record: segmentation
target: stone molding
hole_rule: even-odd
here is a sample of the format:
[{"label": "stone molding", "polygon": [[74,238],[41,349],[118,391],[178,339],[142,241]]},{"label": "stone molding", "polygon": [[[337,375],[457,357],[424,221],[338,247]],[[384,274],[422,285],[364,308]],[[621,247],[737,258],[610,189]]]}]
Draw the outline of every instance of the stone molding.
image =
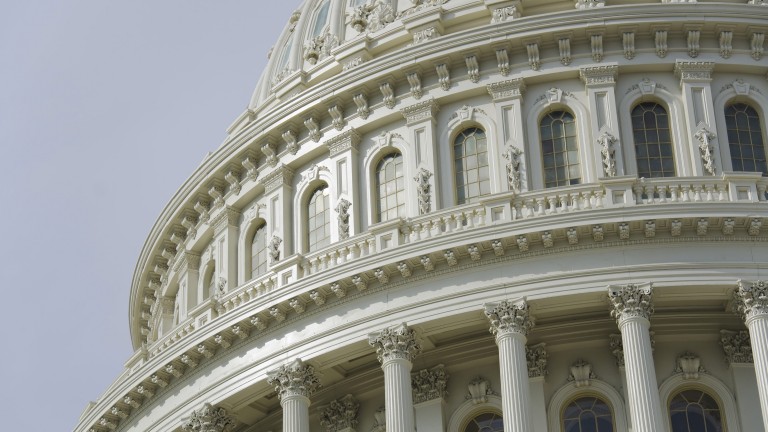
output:
[{"label": "stone molding", "polygon": [[676,60],[674,67],[674,71],[676,75],[680,80],[681,87],[684,83],[705,82],[707,83],[711,81],[711,75],[714,69],[715,64],[714,62],[700,61],[688,61]]},{"label": "stone molding", "polygon": [[273,385],[281,400],[287,397],[294,396],[302,396],[308,398],[321,386],[313,366],[306,364],[298,358],[290,363],[284,365],[273,371],[267,373],[268,379],[268,384]]},{"label": "stone molding", "polygon": [[382,363],[392,360],[399,359],[404,359],[412,362],[421,351],[421,347],[417,340],[415,331],[409,327],[404,322],[398,326],[387,328],[375,333],[369,334],[369,344],[375,348],[378,360]]},{"label": "stone molding", "polygon": [[737,331],[721,330],[720,343],[725,355],[726,360],[729,364],[750,363],[754,363],[749,332],[745,330]]},{"label": "stone molding", "polygon": [[526,89],[526,84],[522,78],[517,78],[515,79],[507,80],[495,83],[489,84],[485,87],[495,102],[518,98],[522,98],[523,94]]},{"label": "stone molding", "polygon": [[593,66],[581,67],[579,70],[579,74],[581,79],[587,87],[615,86],[618,73],[618,65],[603,65],[599,66]]},{"label": "stone molding", "polygon": [[331,158],[345,151],[352,149],[358,150],[357,149],[361,141],[361,137],[357,131],[353,127],[331,138],[326,141],[326,146],[328,147]]},{"label": "stone molding", "polygon": [[417,123],[429,120],[436,121],[436,116],[440,109],[438,102],[434,99],[429,99],[401,109],[402,114],[406,120],[406,124],[410,126]]},{"label": "stone molding", "polygon": [[264,178],[263,182],[266,195],[276,190],[282,186],[290,186],[292,179],[294,175],[294,171],[289,168],[285,165],[282,165],[271,172]]},{"label": "stone molding", "polygon": [[608,294],[611,305],[611,316],[615,318],[619,323],[631,318],[638,317],[649,320],[654,311],[654,307],[652,301],[652,283],[645,283],[643,284],[614,285],[608,287]]},{"label": "stone molding", "polygon": [[485,314],[491,323],[490,332],[497,337],[506,334],[516,333],[526,336],[534,326],[534,321],[529,313],[529,308],[526,300],[522,299],[515,302],[510,302],[505,300],[498,303],[489,303],[484,305],[485,310]]}]

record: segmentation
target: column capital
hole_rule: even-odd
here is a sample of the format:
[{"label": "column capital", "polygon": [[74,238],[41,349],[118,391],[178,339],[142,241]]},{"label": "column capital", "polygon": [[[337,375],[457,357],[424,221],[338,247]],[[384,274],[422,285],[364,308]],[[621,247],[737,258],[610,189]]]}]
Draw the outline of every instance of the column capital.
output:
[{"label": "column capital", "polygon": [[608,287],[608,295],[611,306],[611,316],[615,318],[619,324],[631,318],[639,317],[649,320],[654,311],[654,307],[652,301],[652,283],[644,283],[642,284],[612,285]]},{"label": "column capital", "polygon": [[382,364],[387,361],[397,359],[404,359],[412,362],[421,350],[421,347],[416,338],[415,331],[403,323],[397,326],[383,329],[381,331],[369,334],[369,344],[375,348],[379,360]]},{"label": "column capital", "polygon": [[547,368],[548,354],[546,350],[546,343],[541,343],[536,345],[526,347],[526,358],[529,378],[538,377],[543,377],[548,373]]},{"label": "column capital", "polygon": [[329,139],[325,143],[329,150],[331,158],[342,152],[352,149],[356,150],[361,141],[361,135],[353,128],[349,128],[349,129]]},{"label": "column capital", "polygon": [[359,402],[350,394],[339,399],[331,401],[328,406],[323,409],[320,416],[320,424],[328,431],[335,431],[354,430],[358,423]]},{"label": "column capital", "polygon": [[447,393],[447,381],[449,377],[442,364],[440,364],[430,369],[423,369],[411,374],[411,378],[413,393],[413,399],[414,403],[420,403],[432,400],[446,397]]},{"label": "column capital", "polygon": [[400,111],[406,120],[406,124],[409,125],[429,120],[434,121],[436,120],[436,116],[439,110],[439,103],[434,99],[430,99],[405,107]]},{"label": "column capital", "polygon": [[741,316],[746,322],[759,316],[768,318],[768,283],[760,280],[756,281],[745,281],[739,280],[733,297],[733,311]]},{"label": "column capital", "polygon": [[618,65],[612,65],[586,66],[579,69],[581,79],[587,87],[604,87],[608,86],[610,87],[615,86],[618,73]]},{"label": "column capital", "polygon": [[745,330],[737,331],[721,330],[720,342],[727,360],[729,364],[740,363],[754,363],[749,332]]},{"label": "column capital", "polygon": [[312,365],[306,364],[298,358],[290,363],[284,365],[273,371],[267,373],[268,377],[267,383],[275,386],[275,390],[278,394],[281,400],[286,397],[295,396],[301,396],[309,398],[321,385]]},{"label": "column capital", "polygon": [[526,89],[525,81],[521,78],[516,78],[495,83],[487,84],[486,89],[496,103],[497,102],[512,99],[522,99],[524,93]]},{"label": "column capital", "polygon": [[203,407],[197,411],[193,411],[191,417],[182,424],[182,431],[203,432],[225,432],[236,424],[228,415],[224,408],[217,408],[206,402]]},{"label": "column capital", "polygon": [[715,63],[706,61],[687,61],[677,60],[674,67],[674,71],[676,75],[680,80],[681,87],[684,83],[699,82],[703,82],[707,83],[711,81],[711,75],[714,69]]},{"label": "column capital", "polygon": [[485,313],[491,324],[490,332],[498,337],[502,335],[517,333],[526,336],[534,325],[534,321],[529,312],[529,308],[526,300],[522,299],[515,302],[510,302],[505,300],[498,303],[488,303],[484,305]]}]

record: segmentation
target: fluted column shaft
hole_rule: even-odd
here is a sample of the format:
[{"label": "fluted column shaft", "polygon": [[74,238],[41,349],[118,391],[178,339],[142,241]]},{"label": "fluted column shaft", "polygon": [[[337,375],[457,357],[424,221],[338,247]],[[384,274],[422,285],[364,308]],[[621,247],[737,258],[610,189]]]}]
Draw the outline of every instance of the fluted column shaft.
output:
[{"label": "fluted column shaft", "polygon": [[415,431],[415,420],[412,395],[411,382],[411,376],[410,372],[412,368],[411,362],[405,359],[393,359],[382,362],[382,367],[385,379],[385,402],[387,431],[406,431],[410,432]]},{"label": "fluted column shaft", "polygon": [[492,303],[484,305],[486,314],[491,324],[490,330],[496,337],[496,341],[499,351],[502,405],[502,410],[504,422],[504,432],[529,432],[533,430],[531,414],[530,397],[530,391],[526,353],[527,334],[533,326],[533,321],[529,316],[527,302],[523,299],[516,302],[503,301],[499,303]]},{"label": "fluted column shaft", "polygon": [[297,394],[283,396],[281,400],[281,405],[283,409],[283,432],[310,432],[309,417],[309,411],[310,401],[307,397]]},{"label": "fluted column shaft", "polygon": [[738,286],[734,294],[734,311],[742,315],[749,332],[752,353],[757,380],[757,384],[764,427],[768,432],[768,284],[764,281],[757,281],[753,282],[739,281]]},{"label": "fluted column shaft", "polygon": [[502,404],[505,432],[511,432],[532,431],[529,382],[525,349],[527,337],[520,333],[508,332],[497,334],[496,339],[499,352]]},{"label": "fluted column shaft", "polygon": [[421,349],[416,340],[415,332],[404,323],[398,326],[386,329],[369,335],[369,344],[376,348],[378,358],[381,363],[385,381],[385,408],[386,428],[387,432],[415,432],[415,420],[410,373],[412,366],[412,361]]},{"label": "fluted column shaft", "polygon": [[613,286],[609,287],[609,297],[613,308],[611,312],[616,319],[621,333],[627,382],[627,391],[633,432],[658,432],[666,429],[666,421],[660,401],[651,344],[649,319],[653,312],[653,306],[651,302],[652,288],[651,284],[637,285]]},{"label": "fluted column shaft", "polygon": [[650,336],[650,322],[644,318],[634,317],[620,321],[619,326],[622,337],[627,384],[627,389],[633,427],[633,431],[652,432],[662,430],[664,422],[658,390]]}]

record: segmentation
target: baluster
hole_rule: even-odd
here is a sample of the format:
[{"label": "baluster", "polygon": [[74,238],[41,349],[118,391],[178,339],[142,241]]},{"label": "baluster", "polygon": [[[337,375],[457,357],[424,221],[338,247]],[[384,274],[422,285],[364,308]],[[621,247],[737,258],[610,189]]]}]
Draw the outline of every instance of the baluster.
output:
[{"label": "baluster", "polygon": [[633,185],[632,189],[635,195],[636,203],[638,205],[640,205],[644,203],[642,197],[644,189],[643,185],[637,183]]},{"label": "baluster", "polygon": [[667,185],[657,185],[655,189],[659,197],[659,203],[663,204],[667,202]]},{"label": "baluster", "polygon": [[541,197],[535,199],[535,215],[537,216],[541,216],[545,214],[545,208],[546,202],[545,198]]},{"label": "baluster", "polygon": [[758,183],[757,185],[758,197],[758,201],[764,201],[768,200],[766,196],[766,192],[768,189],[768,185],[767,185],[763,183]]},{"label": "baluster", "polygon": [[478,209],[475,212],[477,219],[475,226],[480,227],[485,226],[486,220],[486,207],[482,207]]},{"label": "baluster", "polygon": [[693,201],[696,202],[701,202],[702,199],[701,194],[702,186],[700,185],[695,185],[693,186],[694,192]]},{"label": "baluster", "polygon": [[714,184],[707,184],[703,187],[705,187],[706,193],[706,200],[707,202],[711,202],[715,201],[714,196],[714,191],[715,187]]},{"label": "baluster", "polygon": [[691,197],[690,186],[687,184],[683,184],[685,185],[681,185],[682,191],[681,195],[682,199],[682,202],[689,202],[691,201]]},{"label": "baluster", "polygon": [[604,208],[605,203],[604,200],[605,198],[604,193],[602,190],[598,190],[593,192],[595,197],[595,208]]},{"label": "baluster", "polygon": [[718,201],[728,201],[728,196],[726,190],[727,186],[722,184],[716,186],[718,194]]},{"label": "baluster", "polygon": [[523,208],[523,204],[521,199],[515,198],[513,202],[511,207],[512,211],[512,220],[522,219],[523,217],[522,212]]},{"label": "baluster", "polygon": [[522,217],[527,218],[534,216],[533,199],[528,198],[524,202],[524,213],[525,213]]},{"label": "baluster", "polygon": [[559,212],[557,206],[557,196],[548,196],[547,198],[546,196],[547,209],[545,209],[546,214],[555,214]]},{"label": "baluster", "polygon": [[466,225],[465,225],[464,229],[470,229],[474,228],[475,224],[474,218],[473,215],[474,211],[470,209],[469,213],[462,212],[462,217],[464,217],[466,221]]}]

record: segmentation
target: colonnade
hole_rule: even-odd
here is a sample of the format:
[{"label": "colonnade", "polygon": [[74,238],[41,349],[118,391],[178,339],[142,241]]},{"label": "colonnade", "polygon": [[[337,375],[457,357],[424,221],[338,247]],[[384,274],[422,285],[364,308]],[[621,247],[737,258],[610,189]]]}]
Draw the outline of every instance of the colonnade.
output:
[{"label": "colonnade", "polygon": [[[666,430],[666,413],[661,404],[652,353],[650,322],[654,309],[652,299],[653,289],[651,283],[608,286],[611,315],[616,319],[621,336],[626,377],[626,393],[633,432],[656,432]],[[530,395],[528,362],[526,355],[527,334],[535,327],[526,299],[484,304],[484,311],[490,322],[490,331],[495,337],[499,352],[502,408],[504,421],[504,432],[534,432],[533,408]],[[369,344],[375,349],[384,374],[386,431],[391,432],[415,432],[416,426],[411,380],[412,362],[421,350],[416,332],[404,323],[369,334]],[[750,282],[739,281],[734,294],[733,310],[742,316],[749,331],[763,421],[768,431],[768,283],[762,281]],[[296,360],[267,374],[269,383],[275,386],[283,409],[283,432],[310,432],[309,415],[310,397],[319,387],[319,380],[312,366]],[[229,423],[221,420],[217,422],[224,427]],[[209,407],[208,416],[212,415]]]}]

